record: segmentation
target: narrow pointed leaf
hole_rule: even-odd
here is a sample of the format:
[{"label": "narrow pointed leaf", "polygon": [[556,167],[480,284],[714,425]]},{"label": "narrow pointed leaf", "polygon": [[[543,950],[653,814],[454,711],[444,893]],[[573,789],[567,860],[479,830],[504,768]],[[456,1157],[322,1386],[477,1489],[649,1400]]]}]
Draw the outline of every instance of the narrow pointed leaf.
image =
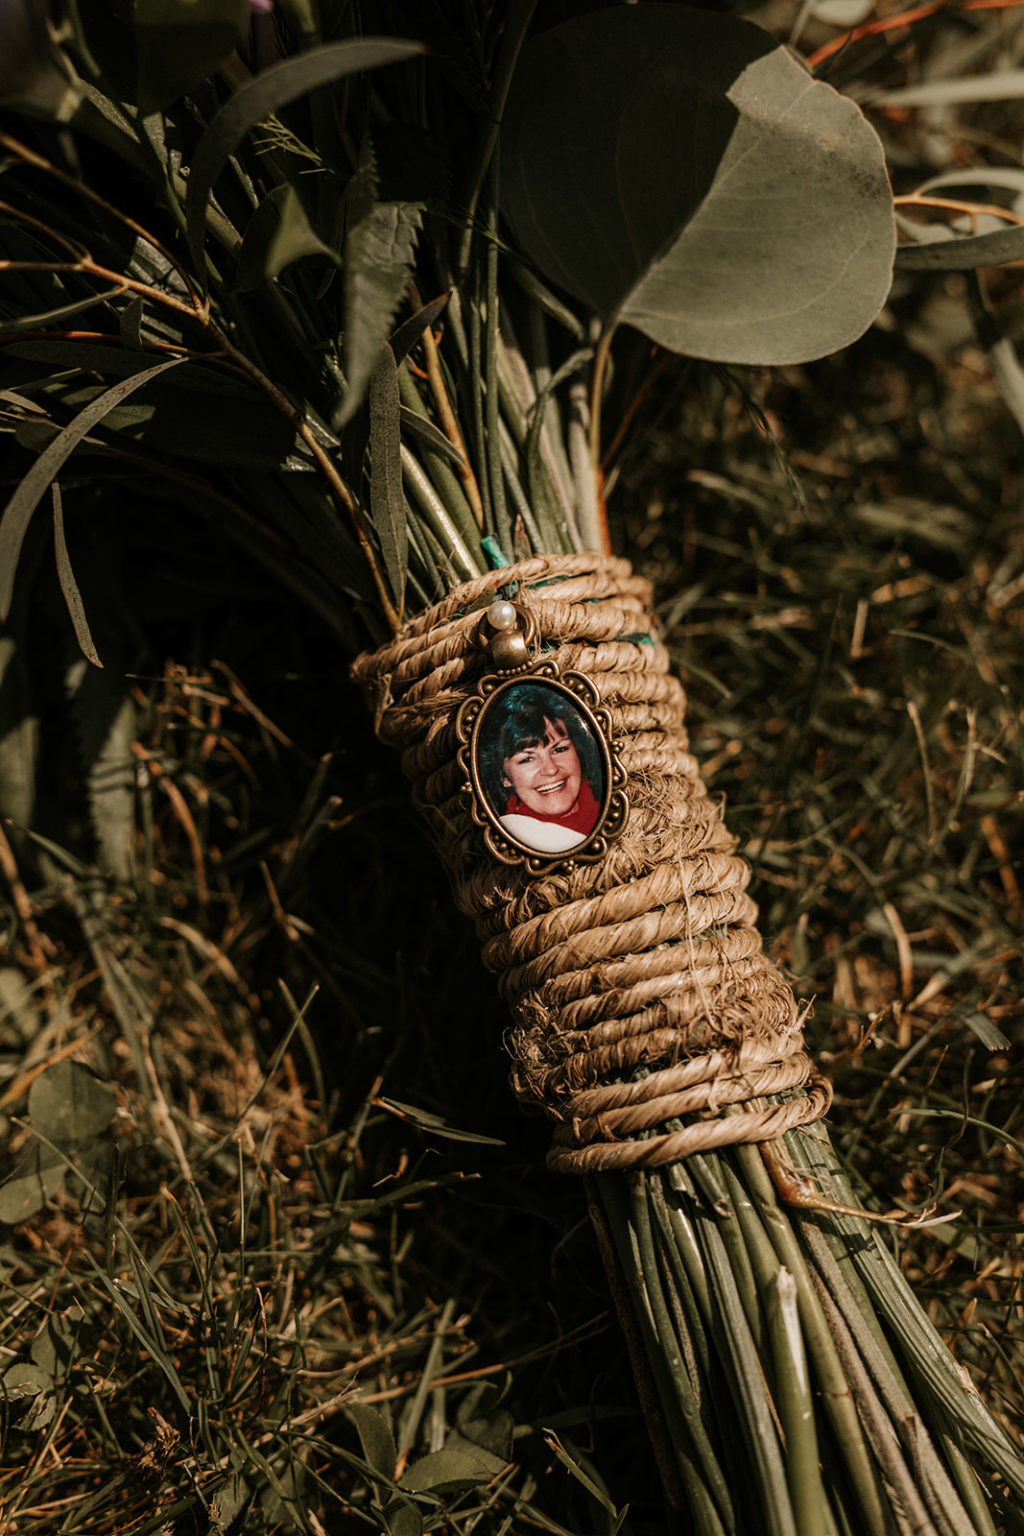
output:
[{"label": "narrow pointed leaf", "polygon": [[545,1442],[572,1477],[582,1485],[594,1500],[598,1502],[613,1518],[618,1516],[618,1511],[606,1493],[583,1468],[578,1461],[563,1445],[557,1434],[552,1430],[545,1430],[544,1435]]},{"label": "narrow pointed leaf", "polygon": [[901,245],[896,254],[896,267],[900,270],[965,271],[1024,259],[1024,226],[1014,225],[994,232],[975,236],[960,236],[953,232],[944,232],[936,238],[933,232],[936,226],[927,226],[930,236],[925,243]]},{"label": "narrow pointed leaf", "polygon": [[461,468],[465,461],[463,454],[431,421],[402,405],[400,412],[401,424],[418,437],[422,443],[432,451],[441,455],[457,467]]},{"label": "narrow pointed leaf", "polygon": [[390,344],[397,364],[401,363],[426,329],[442,314],[449,302],[450,294],[444,293],[426,305],[397,328],[390,339]]},{"label": "narrow pointed leaf", "polygon": [[771,364],[816,358],[853,341],[871,323],[889,292],[895,236],[892,204],[880,141],[855,105],[812,77],[761,29],[737,19],[670,5],[639,4],[586,13],[542,35],[524,49],[503,125],[502,202],[517,239],[542,272],[607,319],[618,318],[672,351],[722,361]]},{"label": "narrow pointed leaf", "polygon": [[87,660],[98,669],[103,666],[91,633],[80,591],[73,572],[65,536],[62,501],[59,484],[55,481],[52,487],[55,551],[58,577],[79,646]]},{"label": "narrow pointed leaf", "polygon": [[506,1143],[500,1139],[461,1129],[441,1116],[413,1105],[381,1096],[375,1102],[399,1117],[416,1125],[425,1132],[451,1140],[498,1146],[502,1146]]},{"label": "narrow pointed leaf", "polygon": [[394,318],[408,285],[423,208],[422,203],[377,203],[347,234],[344,253],[345,283],[345,338],[344,355],[347,390],[333,425],[342,427],[352,416],[363,399],[371,374],[378,363],[380,347],[390,333]]},{"label": "narrow pointed leaf", "polygon": [[396,611],[401,615],[404,599],[408,557],[408,522],[410,514],[405,498],[402,478],[398,373],[393,355],[388,345],[383,345],[370,385],[370,443],[371,457],[370,502],[371,517],[379,538]]},{"label": "narrow pointed leaf", "polygon": [[149,381],[185,360],[177,358],[145,370],[111,387],[87,405],[45,450],[14,492],[0,517],[0,618],[6,618],[10,608],[16,569],[22,543],[31,517],[39,501],[79,442],[115,406]]},{"label": "narrow pointed leaf", "polygon": [[249,130],[295,99],[323,85],[352,74],[409,59],[422,51],[422,45],[410,40],[369,38],[319,46],[266,70],[234,94],[212,119],[196,150],[190,173],[186,201],[186,225],[189,244],[198,266],[201,262],[202,236],[207,204],[215,179]]},{"label": "narrow pointed leaf", "polygon": [[80,300],[56,307],[44,312],[25,314],[13,320],[6,320],[0,324],[0,340],[20,332],[36,330],[105,303],[122,293],[123,289],[114,287]]},{"label": "narrow pointed leaf", "polygon": [[74,368],[83,371],[127,376],[136,376],[153,368],[151,358],[144,358],[127,347],[67,339],[51,339],[43,337],[14,343],[5,349],[5,357],[48,364],[56,372],[57,367]]}]

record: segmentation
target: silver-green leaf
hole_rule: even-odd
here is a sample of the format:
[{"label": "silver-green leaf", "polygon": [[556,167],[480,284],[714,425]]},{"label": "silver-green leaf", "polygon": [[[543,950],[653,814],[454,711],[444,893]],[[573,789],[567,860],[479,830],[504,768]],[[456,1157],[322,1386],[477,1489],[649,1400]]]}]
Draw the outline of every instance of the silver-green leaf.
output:
[{"label": "silver-green leaf", "polygon": [[502,202],[519,244],[543,273],[609,320],[625,321],[671,351],[721,361],[775,365],[822,356],[856,339],[878,314],[890,286],[896,232],[881,143],[857,107],[809,74],[763,30],[735,18],[663,4],[638,4],[588,12],[540,36],[525,48],[502,127]]},{"label": "silver-green leaf", "polygon": [[345,309],[344,359],[347,388],[333,425],[337,429],[349,421],[363,399],[383,343],[391,331],[394,318],[408,286],[423,209],[420,203],[388,202],[376,204],[347,231],[344,249]]}]

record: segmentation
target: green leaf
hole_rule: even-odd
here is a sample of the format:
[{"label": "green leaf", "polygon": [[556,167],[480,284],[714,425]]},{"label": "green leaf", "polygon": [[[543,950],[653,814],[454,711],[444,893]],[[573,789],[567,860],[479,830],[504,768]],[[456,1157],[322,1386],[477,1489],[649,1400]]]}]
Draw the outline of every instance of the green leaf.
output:
[{"label": "green leaf", "polygon": [[390,1421],[377,1409],[368,1404],[354,1403],[347,1407],[347,1414],[357,1431],[365,1459],[369,1465],[387,1479],[393,1479],[397,1462],[397,1448]]},{"label": "green leaf", "polygon": [[31,362],[43,363],[54,369],[61,367],[126,377],[136,376],[152,369],[152,357],[139,357],[138,352],[122,347],[70,340],[41,338],[28,341],[17,342],[5,349],[5,359],[15,358]]},{"label": "green leaf", "polygon": [[65,538],[62,501],[59,484],[55,481],[52,486],[55,552],[58,577],[79,646],[87,660],[98,668],[104,667],[92,637],[80,591],[74,576]]},{"label": "green leaf", "polygon": [[524,49],[503,124],[501,201],[519,242],[542,272],[607,319],[627,322],[672,351],[722,361],[769,364],[817,358],[854,340],[871,323],[888,293],[896,234],[881,143],[856,106],[807,74],[789,53],[758,28],[734,18],[668,5],[616,6],[580,16],[538,37]]},{"label": "green leaf", "polygon": [[19,445],[32,452],[39,453],[58,435],[60,428],[53,423],[43,420],[19,421],[15,431],[15,438]]},{"label": "green leaf", "polygon": [[500,1146],[506,1145],[503,1140],[462,1130],[452,1125],[441,1116],[409,1104],[381,1096],[373,1102],[401,1118],[409,1121],[428,1133],[450,1140]]},{"label": "green leaf", "polygon": [[[490,1425],[490,1430],[484,1429],[479,1421],[471,1421],[471,1426],[479,1429],[485,1438],[493,1432],[497,1443],[491,1447],[475,1434],[471,1436],[460,1432],[463,1426],[449,1433],[445,1441],[445,1449],[459,1451],[478,1460],[482,1467],[491,1469],[492,1475],[507,1467],[512,1458],[512,1432],[514,1424],[505,1433],[507,1426],[496,1422]],[[503,1416],[511,1420],[511,1415]]]},{"label": "green leaf", "polygon": [[291,474],[283,476],[258,476],[251,479],[252,510],[259,520],[250,524],[234,518],[227,526],[229,532],[245,549],[317,611],[328,625],[345,634],[347,620],[346,606],[338,603],[338,592],[346,592],[365,601],[372,597],[365,563],[347,526],[336,516],[317,479],[311,475]]},{"label": "green leaf", "polygon": [[398,372],[391,348],[384,343],[370,382],[370,446],[371,452],[370,505],[371,517],[379,539],[396,612],[401,616],[404,600],[408,560],[408,525],[410,514],[405,498],[402,479]]},{"label": "green leaf", "polygon": [[134,21],[138,68],[138,105],[143,116],[161,110],[209,75],[233,52],[245,35],[248,25],[248,0],[186,0],[135,0]]},{"label": "green leaf", "polygon": [[53,1392],[54,1383],[48,1373],[39,1366],[28,1366],[13,1366],[3,1374],[3,1389],[10,1398],[34,1398],[36,1392]]},{"label": "green leaf", "polygon": [[452,1493],[465,1490],[489,1481],[503,1471],[507,1464],[500,1459],[472,1446],[470,1442],[463,1442],[460,1446],[429,1453],[412,1464],[400,1478],[400,1486],[412,1492]]},{"label": "green leaf", "polygon": [[390,343],[397,365],[402,362],[427,328],[433,325],[449,304],[450,294],[446,292],[423,307],[398,327],[390,338]]},{"label": "green leaf", "polygon": [[240,252],[236,287],[240,292],[255,290],[267,279],[275,278],[286,267],[303,257],[314,256],[325,257],[336,266],[341,264],[341,256],[320,238],[310,224],[298,194],[292,184],[286,184],[271,191],[254,213],[247,227]]},{"label": "green leaf", "polygon": [[12,1366],[4,1373],[1,1396],[9,1401],[17,1402],[24,1399],[35,1399],[26,1415],[18,1419],[17,1426],[21,1431],[38,1431],[53,1419],[56,1409],[56,1404],[53,1394],[53,1379],[47,1372],[35,1364],[19,1363]]},{"label": "green leaf", "polygon": [[415,435],[425,446],[457,467],[461,468],[465,461],[462,453],[431,421],[403,405],[399,412],[401,425]]},{"label": "green leaf", "polygon": [[186,198],[186,228],[189,245],[197,266],[201,268],[203,230],[210,193],[216,178],[249,130],[295,99],[323,85],[355,73],[410,59],[422,51],[422,44],[402,39],[369,38],[318,46],[269,68],[235,93],[213,118],[197,146],[191,167]]},{"label": "green leaf", "polygon": [[74,1061],[63,1061],[51,1066],[36,1079],[29,1092],[28,1111],[33,1130],[65,1151],[86,1146],[106,1131],[114,1114],[116,1099],[111,1086],[94,1075],[86,1066]]},{"label": "green leaf", "polygon": [[344,250],[345,308],[344,361],[348,387],[333,424],[336,429],[344,425],[357,410],[379,358],[381,344],[386,340],[408,285],[423,208],[422,203],[378,203],[347,232]]},{"label": "green leaf", "polygon": [[[945,231],[937,239],[933,233],[926,243],[901,245],[897,252],[895,262],[898,270],[916,270],[963,271],[1024,259],[1024,226],[1012,226],[1001,230],[977,236],[961,236]],[[936,226],[926,226],[931,233]]]},{"label": "green leaf", "polygon": [[58,1151],[34,1141],[11,1175],[0,1183],[0,1223],[14,1225],[29,1219],[39,1211],[60,1187],[66,1170],[66,1163]]},{"label": "green leaf", "polygon": [[80,1352],[81,1339],[83,1335],[95,1333],[95,1329],[85,1325],[85,1314],[76,1303],[61,1313],[49,1313],[45,1328],[32,1340],[31,1353],[33,1363],[50,1376],[64,1374]]},{"label": "green leaf", "polygon": [[617,1518],[619,1513],[607,1494],[583,1468],[573,1455],[565,1448],[557,1435],[548,1429],[544,1434],[545,1442],[565,1468],[610,1515]]},{"label": "green leaf", "polygon": [[488,1402],[497,1402],[499,1391],[492,1383],[480,1382],[471,1390],[469,1395],[460,1405],[457,1415],[458,1432],[465,1440],[497,1456],[507,1463],[513,1459],[515,1422],[511,1413],[499,1406],[487,1408]]},{"label": "green leaf", "polygon": [[28,524],[37,504],[79,442],[116,405],[159,374],[179,365],[184,359],[173,359],[147,369],[107,389],[80,412],[75,418],[43,452],[16,489],[0,517],[0,619],[9,614],[17,562]]},{"label": "green leaf", "polygon": [[74,315],[108,302],[122,293],[123,289],[115,287],[103,292],[41,312],[21,315],[17,319],[4,321],[0,326],[0,340],[23,331],[35,330],[68,318]]},{"label": "green leaf", "polygon": [[417,1506],[409,1499],[396,1495],[381,1509],[381,1518],[388,1536],[421,1536],[423,1529],[423,1517]]}]

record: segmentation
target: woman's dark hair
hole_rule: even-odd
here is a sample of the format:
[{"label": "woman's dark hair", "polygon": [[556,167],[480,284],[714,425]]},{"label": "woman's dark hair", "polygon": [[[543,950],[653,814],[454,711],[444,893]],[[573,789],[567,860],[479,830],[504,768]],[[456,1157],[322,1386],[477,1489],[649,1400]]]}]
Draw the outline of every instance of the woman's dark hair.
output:
[{"label": "woman's dark hair", "polygon": [[504,813],[508,798],[508,790],[503,781],[505,760],[527,747],[537,746],[546,739],[546,721],[561,723],[578,753],[583,777],[600,803],[603,790],[603,763],[599,749],[579,710],[566,694],[545,684],[524,682],[513,685],[488,711],[477,754],[483,789],[493,810],[500,815]]}]

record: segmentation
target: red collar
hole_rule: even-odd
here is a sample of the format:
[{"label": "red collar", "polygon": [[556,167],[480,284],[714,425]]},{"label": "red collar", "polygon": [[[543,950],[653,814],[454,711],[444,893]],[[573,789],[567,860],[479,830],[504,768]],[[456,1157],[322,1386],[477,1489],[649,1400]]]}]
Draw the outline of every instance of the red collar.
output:
[{"label": "red collar", "polygon": [[562,815],[549,815],[538,812],[524,805],[514,793],[509,795],[505,814],[519,814],[541,822],[554,823],[585,835],[591,832],[598,818],[600,807],[586,779],[582,779],[580,791],[572,810]]}]

